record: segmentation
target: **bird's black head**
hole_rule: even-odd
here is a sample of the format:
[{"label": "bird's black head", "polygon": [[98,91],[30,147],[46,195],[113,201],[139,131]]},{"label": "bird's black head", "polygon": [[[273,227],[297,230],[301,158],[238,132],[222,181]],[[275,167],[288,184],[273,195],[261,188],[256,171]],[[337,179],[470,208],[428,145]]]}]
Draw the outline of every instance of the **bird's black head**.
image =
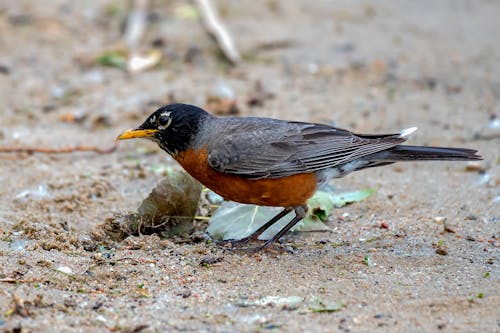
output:
[{"label": "bird's black head", "polygon": [[193,138],[197,133],[203,120],[211,116],[202,109],[198,107],[186,104],[171,104],[162,107],[157,110],[151,115],[136,130],[129,130],[120,135],[117,139],[121,140],[135,138],[148,138],[158,143],[160,147],[169,153],[174,155],[179,152],[187,150],[191,146]]}]

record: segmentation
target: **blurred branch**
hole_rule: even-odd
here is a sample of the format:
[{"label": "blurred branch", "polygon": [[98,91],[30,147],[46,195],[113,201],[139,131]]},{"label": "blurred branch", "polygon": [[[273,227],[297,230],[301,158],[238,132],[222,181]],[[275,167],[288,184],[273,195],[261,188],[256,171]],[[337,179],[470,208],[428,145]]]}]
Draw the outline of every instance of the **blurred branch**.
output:
[{"label": "blurred branch", "polygon": [[215,10],[211,0],[195,0],[201,12],[203,25],[207,31],[217,42],[219,47],[225,56],[233,65],[239,62],[241,58],[239,53],[229,33],[221,22]]},{"label": "blurred branch", "polygon": [[125,41],[129,50],[135,50],[137,47],[144,33],[146,24],[146,19],[147,15],[146,13],[148,5],[148,0],[133,0],[133,7],[127,18],[125,31],[124,36]]}]

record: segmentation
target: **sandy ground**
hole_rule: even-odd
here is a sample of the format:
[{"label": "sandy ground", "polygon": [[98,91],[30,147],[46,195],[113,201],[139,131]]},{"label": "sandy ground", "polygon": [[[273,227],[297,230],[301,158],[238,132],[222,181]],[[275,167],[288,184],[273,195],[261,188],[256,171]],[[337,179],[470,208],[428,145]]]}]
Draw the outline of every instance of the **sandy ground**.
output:
[{"label": "sandy ground", "polygon": [[[467,172],[465,163],[411,163],[364,171],[333,183],[340,189],[378,188],[377,193],[362,202],[336,210],[328,223],[331,233],[300,233],[287,236],[285,242],[292,252],[263,253],[253,256],[231,252],[215,244],[197,239],[182,242],[150,236],[129,237],[115,243],[104,238],[102,226],[110,216],[132,212],[163,176],[161,170],[176,163],[147,141],[123,142],[113,154],[81,153],[63,155],[29,154],[0,154],[0,330],[7,332],[109,332],[205,331],[424,332],[500,332],[500,180],[498,124],[491,118],[500,113],[499,2],[495,1],[305,1],[218,1],[221,14],[234,35],[245,60],[233,69],[218,58],[216,48],[196,20],[181,17],[183,2],[155,2],[151,9],[150,24],[142,43],[146,49],[156,39],[161,39],[162,63],[154,69],[132,75],[115,68],[96,66],[93,59],[120,43],[120,25],[128,11],[121,1],[46,1],[5,1],[0,4],[0,147],[62,147],[86,144],[106,148],[111,147],[117,134],[140,123],[156,107],[173,99],[204,106],[209,95],[230,89],[235,96],[241,114],[330,123],[361,132],[393,132],[409,126],[419,126],[410,143],[477,148],[485,159]],[[260,107],[246,104],[258,80],[271,95]]]}]

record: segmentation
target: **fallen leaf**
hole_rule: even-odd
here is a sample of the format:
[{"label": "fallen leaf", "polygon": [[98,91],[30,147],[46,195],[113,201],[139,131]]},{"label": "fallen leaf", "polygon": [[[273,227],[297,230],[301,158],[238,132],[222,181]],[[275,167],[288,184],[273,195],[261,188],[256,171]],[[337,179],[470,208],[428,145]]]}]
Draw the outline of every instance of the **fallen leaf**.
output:
[{"label": "fallen leaf", "polygon": [[124,70],[128,69],[127,68],[127,57],[125,53],[121,51],[110,51],[104,53],[97,57],[96,61],[99,65],[104,66],[115,67]]},{"label": "fallen leaf", "polygon": [[311,312],[318,313],[331,313],[336,312],[343,308],[345,306],[344,305],[339,303],[335,303],[335,304],[328,305],[324,305],[319,307],[311,307],[310,310]]},{"label": "fallen leaf", "polygon": [[339,208],[351,203],[358,202],[363,200],[370,196],[372,194],[376,192],[376,189],[372,189],[368,188],[370,189],[365,189],[351,192],[343,193],[336,195],[332,195],[331,199],[333,204],[335,208]]},{"label": "fallen leaf", "polygon": [[199,19],[200,15],[198,8],[193,5],[189,4],[178,4],[174,9],[174,15],[179,18],[189,20],[195,20]]},{"label": "fallen leaf", "polygon": [[101,226],[107,235],[116,240],[122,240],[130,235],[147,234],[151,234],[155,233],[165,237],[188,234],[194,227],[193,222],[202,188],[201,184],[185,172],[174,170],[169,168],[165,170],[166,176],[141,203],[138,209],[138,212],[126,215],[118,214],[108,220]]},{"label": "fallen leaf", "polygon": [[129,58],[127,62],[127,70],[132,73],[140,72],[152,68],[158,64],[162,58],[162,52],[156,49],[154,49],[145,54],[146,55],[140,54],[132,54]]},{"label": "fallen leaf", "polygon": [[[240,240],[250,235],[261,226],[274,216],[279,213],[280,208],[272,207],[262,207],[254,205],[245,205],[225,200],[210,219],[207,231],[213,238],[221,240]],[[283,218],[284,221],[289,221],[294,214],[290,213]],[[264,239],[266,232],[258,239]]]},{"label": "fallen leaf", "polygon": [[141,218],[144,225],[154,227],[166,222],[168,228],[164,229],[162,234],[167,236],[178,235],[191,231],[194,226],[192,222],[196,212],[198,202],[202,188],[200,184],[188,174],[182,171],[167,170],[167,175],[152,191],[147,198],[143,200],[138,209],[139,217]]},{"label": "fallen leaf", "polygon": [[[234,202],[224,201],[210,219],[207,231],[213,238],[221,240],[240,240],[250,235],[263,225],[282,210],[282,208],[240,204]],[[376,191],[372,189],[366,189],[357,191],[338,194],[334,194],[330,188],[326,190],[318,191],[307,202],[309,208],[306,217],[293,228],[292,231],[311,231],[330,230],[323,222],[327,220],[334,208],[338,208],[350,203],[361,201]],[[295,213],[292,211],[270,227],[258,238],[261,240],[266,240],[270,239],[294,217]]]}]

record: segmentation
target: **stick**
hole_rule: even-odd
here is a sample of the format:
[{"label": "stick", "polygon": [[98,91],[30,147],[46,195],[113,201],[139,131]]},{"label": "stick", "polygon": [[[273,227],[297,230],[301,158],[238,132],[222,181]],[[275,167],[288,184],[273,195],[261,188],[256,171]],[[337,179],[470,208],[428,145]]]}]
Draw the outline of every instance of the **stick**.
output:
[{"label": "stick", "polygon": [[227,59],[234,65],[240,61],[241,59],[240,55],[229,33],[221,22],[212,4],[211,0],[196,0],[197,5],[200,9],[202,16],[202,21],[206,30],[217,42],[219,47]]},{"label": "stick", "polygon": [[35,153],[50,154],[64,154],[76,152],[80,151],[83,152],[94,152],[100,154],[109,154],[113,152],[118,148],[116,144],[110,148],[104,149],[93,146],[79,146],[60,148],[31,147],[0,147],[0,153],[24,153],[31,154]]},{"label": "stick", "polygon": [[46,283],[47,281],[48,280],[38,279],[34,279],[36,278],[30,279],[24,279],[6,278],[1,278],[0,281],[0,283],[10,283],[14,284],[23,283]]}]

